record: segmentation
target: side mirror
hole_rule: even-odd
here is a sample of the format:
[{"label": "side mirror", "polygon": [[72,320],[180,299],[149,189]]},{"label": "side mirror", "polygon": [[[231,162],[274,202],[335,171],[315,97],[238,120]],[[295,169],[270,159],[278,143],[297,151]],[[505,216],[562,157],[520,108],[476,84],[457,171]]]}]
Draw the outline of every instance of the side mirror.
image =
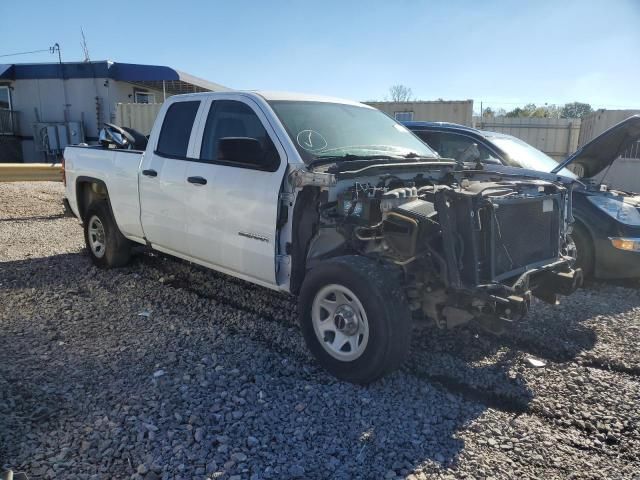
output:
[{"label": "side mirror", "polygon": [[237,163],[255,165],[260,165],[263,159],[264,155],[261,143],[257,139],[248,137],[225,137],[218,140],[217,153],[217,159],[219,160]]}]

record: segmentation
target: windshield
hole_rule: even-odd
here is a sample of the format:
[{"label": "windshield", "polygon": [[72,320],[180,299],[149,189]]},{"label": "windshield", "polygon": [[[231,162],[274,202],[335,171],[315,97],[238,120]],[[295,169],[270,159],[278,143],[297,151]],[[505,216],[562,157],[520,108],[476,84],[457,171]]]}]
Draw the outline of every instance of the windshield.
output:
[{"label": "windshield", "polygon": [[[550,173],[554,168],[558,166],[558,162],[544,153],[525,142],[514,137],[508,137],[485,135],[489,140],[508,155],[513,165],[518,167],[546,172]],[[565,168],[557,173],[574,179],[578,177],[572,172]]]},{"label": "windshield", "polygon": [[426,157],[430,159],[438,159],[437,154],[417,138],[406,128],[378,110],[370,108],[336,103],[305,101],[271,101],[270,104],[284,126],[305,163],[331,158],[339,161],[341,156],[346,159],[361,157],[390,157],[402,160],[409,158]]}]

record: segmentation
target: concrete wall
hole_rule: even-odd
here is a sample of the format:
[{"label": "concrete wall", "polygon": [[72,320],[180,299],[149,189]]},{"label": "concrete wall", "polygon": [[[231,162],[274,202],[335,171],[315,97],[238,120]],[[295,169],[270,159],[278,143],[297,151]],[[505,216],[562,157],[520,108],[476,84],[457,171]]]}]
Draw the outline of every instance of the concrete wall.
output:
[{"label": "concrete wall", "polygon": [[[64,122],[65,88],[68,102],[68,121],[83,121],[86,140],[97,139],[99,129],[102,123],[115,121],[117,103],[134,101],[134,90],[146,90],[155,94],[158,101],[162,101],[163,96],[162,92],[139,88],[135,85],[104,78],[87,79],[20,79],[11,82],[12,108],[19,112],[20,136],[23,136],[22,147],[24,162],[41,162],[47,160],[42,152],[37,152],[33,140],[33,123],[37,121],[36,108],[41,122]],[[99,107],[95,98],[98,97]]]},{"label": "concrete wall", "polygon": [[435,121],[448,122],[471,126],[473,114],[473,100],[466,100],[462,101],[423,101],[401,102],[363,102],[373,107],[377,108],[395,118],[395,113],[404,112],[413,112],[413,121]]},{"label": "concrete wall", "polygon": [[489,119],[477,119],[474,126],[480,129],[508,134],[519,138],[557,160],[562,160],[577,149],[581,123],[580,119],[528,118],[514,118],[500,117]]}]

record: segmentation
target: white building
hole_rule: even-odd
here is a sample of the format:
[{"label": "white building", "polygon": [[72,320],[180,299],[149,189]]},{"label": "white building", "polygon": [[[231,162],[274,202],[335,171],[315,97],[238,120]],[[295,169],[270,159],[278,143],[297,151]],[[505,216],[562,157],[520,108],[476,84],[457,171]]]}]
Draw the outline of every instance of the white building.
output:
[{"label": "white building", "polygon": [[227,90],[223,86],[184,73],[165,66],[143,65],[98,61],[94,62],[18,64],[0,64],[0,162],[46,162],[58,159],[65,144],[96,141],[103,123],[115,121],[116,103],[161,103],[167,96],[184,93]]}]

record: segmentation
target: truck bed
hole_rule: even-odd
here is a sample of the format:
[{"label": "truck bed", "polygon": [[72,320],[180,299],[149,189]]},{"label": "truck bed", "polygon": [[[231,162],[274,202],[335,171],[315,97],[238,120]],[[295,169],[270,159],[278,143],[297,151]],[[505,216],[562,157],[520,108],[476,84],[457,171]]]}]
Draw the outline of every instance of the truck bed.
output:
[{"label": "truck bed", "polygon": [[107,149],[100,146],[72,146],[65,149],[65,171],[69,204],[76,215],[79,216],[76,187],[84,179],[96,179],[103,182],[110,194],[111,207],[115,218],[122,232],[126,237],[136,240],[142,239],[143,234],[140,222],[140,204],[138,194],[138,172],[144,151],[134,150]]}]

